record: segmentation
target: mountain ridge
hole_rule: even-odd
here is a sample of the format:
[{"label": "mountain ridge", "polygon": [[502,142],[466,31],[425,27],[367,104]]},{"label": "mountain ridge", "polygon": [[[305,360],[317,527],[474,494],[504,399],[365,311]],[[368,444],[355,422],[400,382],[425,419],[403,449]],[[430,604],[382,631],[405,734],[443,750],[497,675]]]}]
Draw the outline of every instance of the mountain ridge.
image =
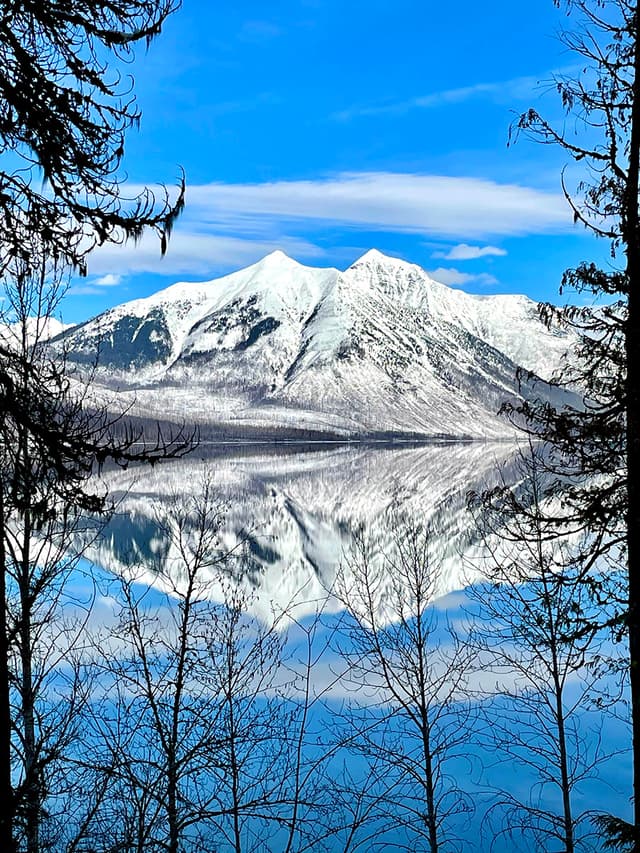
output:
[{"label": "mountain ridge", "polygon": [[68,359],[79,366],[98,363],[94,380],[140,416],[270,427],[303,427],[354,435],[376,431],[459,437],[495,438],[508,436],[512,429],[495,414],[503,401],[533,394],[554,397],[560,392],[542,381],[535,389],[519,388],[515,375],[519,366],[549,381],[571,343],[570,334],[552,333],[539,321],[536,303],[522,296],[472,296],[435,281],[420,267],[371,249],[344,271],[306,267],[279,251],[244,269],[205,283],[178,282],[152,296],[127,302],[57,336],[52,346],[64,344]]}]

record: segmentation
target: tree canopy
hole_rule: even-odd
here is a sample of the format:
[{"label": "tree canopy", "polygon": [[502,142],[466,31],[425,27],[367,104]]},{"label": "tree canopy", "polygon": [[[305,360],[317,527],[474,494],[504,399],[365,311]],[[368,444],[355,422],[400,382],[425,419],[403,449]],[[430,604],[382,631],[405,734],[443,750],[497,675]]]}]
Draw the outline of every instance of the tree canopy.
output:
[{"label": "tree canopy", "polygon": [[184,181],[172,202],[165,192],[160,200],[147,188],[127,199],[119,172],[124,156],[125,132],[140,121],[131,77],[122,72],[138,43],[148,44],[159,33],[168,15],[177,9],[181,0],[58,0],[19,2],[4,0],[0,4],[0,168],[0,273],[16,258],[29,261],[30,236],[37,233],[49,254],[85,273],[87,254],[99,243],[137,239],[150,227],[158,233],[163,253],[174,222],[184,203]]}]

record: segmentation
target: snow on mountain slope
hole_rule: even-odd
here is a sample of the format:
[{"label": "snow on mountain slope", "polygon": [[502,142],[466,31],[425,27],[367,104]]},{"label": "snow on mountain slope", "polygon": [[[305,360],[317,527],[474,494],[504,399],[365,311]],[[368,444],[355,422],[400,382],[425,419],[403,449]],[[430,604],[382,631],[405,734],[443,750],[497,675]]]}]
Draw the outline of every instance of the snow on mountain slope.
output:
[{"label": "snow on mountain slope", "polygon": [[[242,329],[261,314],[271,317],[278,323],[302,323],[338,274],[337,270],[317,270],[304,267],[280,252],[274,252],[256,264],[220,279],[204,283],[177,283],[149,297],[124,303],[77,327],[65,340],[73,348],[73,358],[77,361],[94,361],[97,353],[102,371],[128,373],[136,380],[154,378],[161,375],[179,359],[194,360],[200,354],[214,348],[232,350],[243,344]],[[260,328],[254,334],[262,334]]]},{"label": "snow on mountain slope", "polygon": [[549,331],[538,319],[538,304],[524,295],[473,295],[446,286],[434,280],[419,266],[389,258],[372,249],[351,266],[355,279],[367,281],[378,279],[389,292],[395,292],[407,302],[412,302],[417,309],[459,325],[469,332],[503,353],[515,363],[548,380],[557,369],[570,341],[568,335],[558,330]]},{"label": "snow on mountain slope", "polygon": [[123,304],[62,335],[70,359],[93,364],[98,357],[98,380],[120,393],[139,415],[259,428],[302,427],[342,433],[403,432],[461,437],[498,437],[510,431],[496,413],[503,401],[521,396],[515,377],[518,365],[550,379],[571,339],[549,332],[538,319],[535,302],[519,296],[471,296],[434,281],[421,268],[371,250],[345,271],[304,267],[278,251],[250,267],[214,281],[200,284],[178,283],[150,297]]},{"label": "snow on mountain slope", "polygon": [[73,327],[73,325],[63,323],[55,317],[38,317],[34,316],[26,318],[24,325],[20,322],[6,323],[0,323],[0,343],[11,348],[23,346],[23,334],[26,335],[26,345],[30,346],[37,342],[45,341],[58,336]]}]

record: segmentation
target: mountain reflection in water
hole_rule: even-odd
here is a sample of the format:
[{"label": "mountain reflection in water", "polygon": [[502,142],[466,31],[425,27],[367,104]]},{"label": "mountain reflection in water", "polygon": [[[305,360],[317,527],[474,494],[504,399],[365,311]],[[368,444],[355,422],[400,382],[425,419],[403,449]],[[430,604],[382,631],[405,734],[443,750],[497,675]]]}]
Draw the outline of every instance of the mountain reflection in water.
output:
[{"label": "mountain reflection in water", "polygon": [[[221,549],[232,550],[244,541],[242,570],[233,572],[233,581],[246,587],[254,613],[265,615],[296,605],[298,617],[313,610],[333,586],[340,563],[348,557],[354,532],[362,529],[382,544],[391,539],[390,509],[432,530],[432,556],[437,574],[436,596],[464,586],[467,570],[463,556],[473,550],[476,539],[473,518],[466,508],[467,492],[496,482],[498,468],[507,465],[515,449],[508,443],[471,443],[439,443],[417,446],[375,446],[359,445],[266,447],[261,445],[200,448],[188,458],[165,463],[155,468],[108,472],[102,480],[118,508],[87,556],[103,568],[119,573],[137,572],[147,582],[157,582],[159,568],[172,575],[179,572],[179,560],[165,524],[172,502],[196,499],[207,481],[225,510],[220,536]],[[208,595],[215,598],[224,596],[220,578],[213,578]]]}]

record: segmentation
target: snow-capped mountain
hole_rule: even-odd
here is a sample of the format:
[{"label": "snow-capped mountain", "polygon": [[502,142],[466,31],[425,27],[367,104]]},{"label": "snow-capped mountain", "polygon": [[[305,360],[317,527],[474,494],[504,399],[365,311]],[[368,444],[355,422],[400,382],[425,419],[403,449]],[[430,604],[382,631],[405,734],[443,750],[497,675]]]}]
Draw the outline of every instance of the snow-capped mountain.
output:
[{"label": "snow-capped mountain", "polygon": [[570,342],[565,334],[549,332],[538,319],[536,303],[522,296],[473,296],[438,283],[417,265],[390,258],[372,249],[345,271],[305,267],[278,251],[242,271],[205,283],[178,283],[150,297],[123,304],[60,335],[70,360],[99,366],[94,380],[117,394],[138,415],[260,429],[297,427],[344,434],[394,432],[461,437],[498,437],[509,433],[509,427],[495,414],[503,402],[521,394],[557,394],[543,382],[524,392],[517,384],[516,371],[519,365],[549,380]]}]

